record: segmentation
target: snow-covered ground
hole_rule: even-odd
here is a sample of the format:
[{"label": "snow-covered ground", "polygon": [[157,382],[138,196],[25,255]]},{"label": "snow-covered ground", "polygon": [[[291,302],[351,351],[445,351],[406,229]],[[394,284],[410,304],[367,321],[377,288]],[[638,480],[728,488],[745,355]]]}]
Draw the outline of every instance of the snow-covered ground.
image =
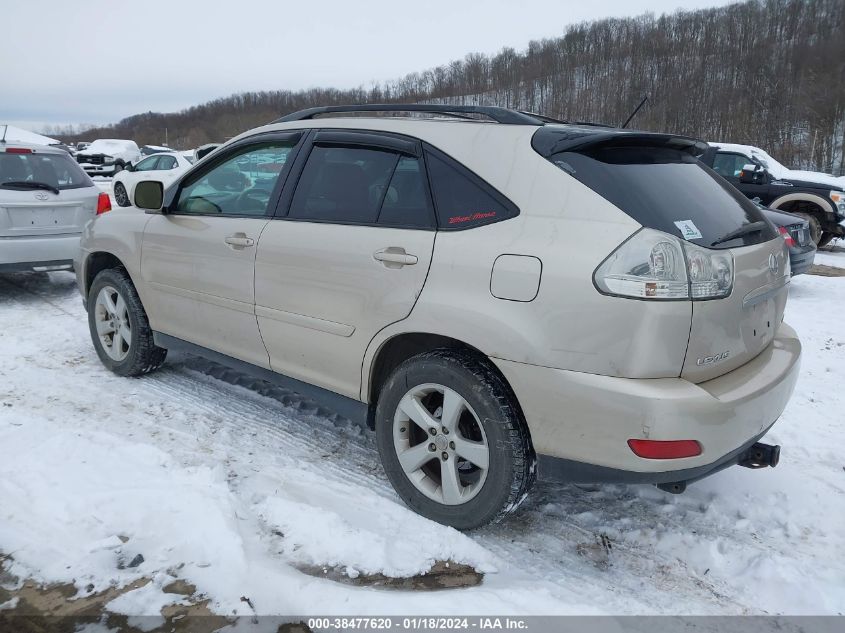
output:
[{"label": "snow-covered ground", "polygon": [[[83,308],[70,273],[0,276],[0,553],[11,555],[6,570],[16,577],[74,584],[82,595],[147,577],[153,581],[116,599],[107,608],[125,614],[152,614],[183,596],[161,592],[176,576],[193,584],[217,614],[253,614],[245,596],[258,614],[645,614],[845,613],[845,527],[845,279],[804,275],[793,279],[786,318],[801,334],[804,347],[802,372],[795,395],[767,440],[784,446],[780,466],[758,472],[734,467],[691,486],[684,495],[672,496],[649,486],[581,486],[540,483],[518,513],[500,524],[466,535],[415,516],[394,494],[380,468],[372,436],[281,390],[263,387],[189,357],[174,356],[161,371],[140,379],[121,379],[104,370],[92,349]],[[300,569],[327,566],[348,574],[415,575],[428,569],[436,560],[466,563],[485,573],[481,586],[430,593],[355,587],[303,573]],[[827,253],[824,263],[845,267],[845,253]]]}]

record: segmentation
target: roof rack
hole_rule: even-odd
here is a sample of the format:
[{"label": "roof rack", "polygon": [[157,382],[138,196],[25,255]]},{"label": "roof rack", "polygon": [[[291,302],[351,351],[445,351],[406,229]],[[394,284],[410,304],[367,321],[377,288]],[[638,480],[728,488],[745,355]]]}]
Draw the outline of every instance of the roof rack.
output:
[{"label": "roof rack", "polygon": [[318,115],[324,114],[366,112],[420,112],[446,115],[464,119],[471,118],[463,115],[470,114],[477,114],[485,116],[500,124],[543,126],[544,122],[543,118],[531,114],[505,108],[492,106],[425,104],[361,104],[359,105],[324,106],[310,108],[291,113],[276,120],[272,123],[279,123],[311,119]]}]

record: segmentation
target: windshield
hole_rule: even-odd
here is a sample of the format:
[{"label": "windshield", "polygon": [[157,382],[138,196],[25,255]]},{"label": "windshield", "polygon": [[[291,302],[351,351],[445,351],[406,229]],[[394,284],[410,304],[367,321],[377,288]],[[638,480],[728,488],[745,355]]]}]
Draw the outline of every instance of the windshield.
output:
[{"label": "windshield", "polygon": [[13,183],[42,183],[58,190],[63,190],[93,186],[93,182],[68,154],[39,153],[0,153],[0,187],[7,189],[12,188],[25,189],[31,185]]},{"label": "windshield", "polygon": [[[726,181],[686,152],[664,147],[599,147],[576,152],[562,152],[552,155],[549,160],[609,201],[644,226],[678,236],[706,248],[728,248],[765,242],[777,236],[767,223],[762,230],[743,232],[738,229],[764,220],[760,210]],[[727,240],[723,239],[733,233],[737,237]]]}]

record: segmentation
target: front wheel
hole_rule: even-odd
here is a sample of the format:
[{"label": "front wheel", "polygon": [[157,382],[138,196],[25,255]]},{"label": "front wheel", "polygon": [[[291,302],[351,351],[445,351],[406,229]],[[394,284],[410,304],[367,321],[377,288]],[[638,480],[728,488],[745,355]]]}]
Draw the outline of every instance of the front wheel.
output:
[{"label": "front wheel", "polygon": [[89,328],[95,349],[102,363],[114,373],[123,376],[137,376],[155,370],[163,364],[168,350],[155,346],[148,319],[136,290],[127,273],[122,269],[107,269],[98,273],[91,286],[88,297],[88,314]]},{"label": "front wheel", "polygon": [[114,196],[116,201],[118,205],[122,207],[132,206],[127,192],[123,183],[119,182],[114,185]]},{"label": "front wheel", "polygon": [[796,214],[808,221],[809,225],[810,237],[817,247],[821,245],[822,233],[821,224],[815,216],[805,213],[798,213]]},{"label": "front wheel", "polygon": [[466,352],[443,349],[415,356],[401,364],[390,376],[381,390],[376,411],[376,433],[381,460],[391,484],[408,506],[423,516],[458,529],[471,529],[499,520],[517,507],[526,495],[535,478],[535,458],[528,431],[511,391],[487,360]]}]

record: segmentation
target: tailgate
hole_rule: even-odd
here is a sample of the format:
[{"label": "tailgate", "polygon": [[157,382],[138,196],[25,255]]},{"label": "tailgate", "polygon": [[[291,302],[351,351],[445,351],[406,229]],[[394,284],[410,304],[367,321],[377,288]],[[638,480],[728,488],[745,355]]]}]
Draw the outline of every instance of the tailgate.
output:
[{"label": "tailgate", "polygon": [[95,215],[97,193],[84,189],[62,191],[59,195],[45,191],[14,191],[4,190],[0,199],[0,237],[8,237],[80,233],[88,220]]},{"label": "tailgate", "polygon": [[789,274],[789,255],[783,239],[778,238],[759,244],[729,250],[734,258],[735,279],[731,295],[725,299],[693,302],[692,320],[689,343],[681,376],[693,382],[702,382],[722,375],[752,360],[770,344],[782,320],[788,292]]}]

